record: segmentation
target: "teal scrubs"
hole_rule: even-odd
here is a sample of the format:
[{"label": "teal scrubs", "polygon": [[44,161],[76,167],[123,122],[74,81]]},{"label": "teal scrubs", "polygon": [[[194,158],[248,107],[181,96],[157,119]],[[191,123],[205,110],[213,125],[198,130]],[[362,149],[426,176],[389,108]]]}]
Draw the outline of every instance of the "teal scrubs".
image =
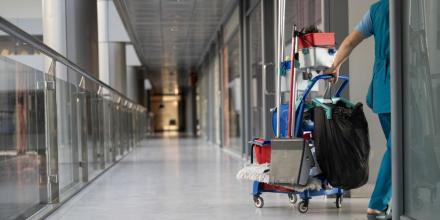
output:
[{"label": "teal scrubs", "polygon": [[389,24],[389,0],[381,0],[373,5],[356,28],[359,32],[363,34],[365,38],[374,35],[375,43],[375,59],[373,71],[373,77],[367,95],[367,104],[374,112],[378,114],[381,125],[385,136],[387,140],[387,148],[381,163],[374,190],[369,204],[369,208],[380,210],[385,210],[391,199],[391,125],[390,102],[390,67]]}]

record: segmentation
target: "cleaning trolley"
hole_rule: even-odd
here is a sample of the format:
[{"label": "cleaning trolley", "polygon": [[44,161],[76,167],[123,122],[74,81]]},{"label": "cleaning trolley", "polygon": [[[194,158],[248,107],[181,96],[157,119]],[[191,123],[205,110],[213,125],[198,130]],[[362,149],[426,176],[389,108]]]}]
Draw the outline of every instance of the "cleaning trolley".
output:
[{"label": "cleaning trolley", "polygon": [[[347,168],[348,174],[353,171],[359,177],[353,181],[349,180],[346,172],[336,172],[344,175],[333,175],[329,160],[335,158],[325,158],[324,150],[328,150],[329,146],[324,146],[322,124],[339,123],[339,115],[344,114],[344,120],[348,120],[356,106],[341,96],[349,81],[348,76],[339,76],[340,86],[332,97],[330,88],[331,83],[327,81],[335,76],[331,74],[320,74],[332,64],[336,51],[334,33],[305,33],[294,26],[292,36],[291,60],[278,63],[276,107],[272,112],[273,128],[276,138],[269,140],[258,138],[250,142],[251,152],[251,165],[244,168],[237,174],[237,178],[253,180],[252,191],[254,205],[259,208],[264,207],[263,193],[286,193],[291,204],[296,204],[299,196],[298,210],[302,213],[307,213],[311,198],[318,196],[335,195],[336,208],[341,208],[345,189],[350,189],[363,185],[368,177],[368,157],[369,145],[368,141],[361,148],[358,159],[367,163],[356,164],[353,169]],[[290,90],[288,104],[282,104],[283,95],[281,91],[281,70],[290,69]],[[284,40],[283,34],[284,1],[280,1],[279,10],[279,48],[278,59],[284,56],[283,46]],[[313,88],[321,81],[328,84],[324,97],[311,97]],[[299,76],[308,81],[308,85],[302,91],[298,91],[296,79]],[[362,132],[368,132],[368,127],[363,125],[367,122],[362,121]],[[334,179],[339,177],[346,178],[341,182]],[[362,105],[355,108],[360,110],[363,117]],[[345,154],[340,157],[351,157],[351,154]],[[316,123],[317,114],[321,124]],[[335,187],[333,182],[344,187]],[[333,183],[326,177],[331,175]],[[344,107],[347,111],[337,110]],[[324,165],[321,170],[320,163],[321,161]],[[318,141],[322,146],[315,146]],[[316,138],[316,130],[320,132]],[[320,128],[316,129],[317,124]]]},{"label": "cleaning trolley", "polygon": [[[313,108],[322,103],[328,102],[329,99],[317,98],[311,100],[310,95],[317,82],[331,79],[334,75],[328,74],[320,74],[313,77],[310,71],[321,71],[332,64],[332,58],[334,54],[334,33],[318,33],[304,34],[294,28],[292,39],[292,49],[291,60],[282,64],[286,70],[291,69],[289,104],[281,104],[281,91],[279,85],[277,91],[278,95],[277,106],[272,112],[273,128],[276,138],[269,140],[258,138],[250,142],[251,150],[251,164],[257,164],[244,168],[237,176],[242,179],[253,179],[252,195],[255,206],[261,209],[264,205],[262,193],[282,193],[288,195],[290,203],[295,204],[299,196],[301,200],[298,205],[298,210],[302,213],[307,213],[310,199],[316,196],[335,195],[336,207],[341,209],[344,189],[332,187],[321,174],[320,168],[317,161],[314,140]],[[302,77],[309,80],[309,84],[299,97],[296,87],[296,74],[298,70],[302,71]],[[334,97],[329,98],[338,100],[348,83],[348,77],[340,76],[339,78],[342,82]],[[281,74],[277,74],[277,82],[281,81]],[[302,50],[297,52],[298,46]]]},{"label": "cleaning trolley", "polygon": [[[270,140],[256,139],[250,142],[251,149],[254,153],[251,157],[251,163],[255,163],[262,167],[261,171],[255,171],[260,174],[253,183],[252,190],[253,201],[256,207],[261,208],[264,206],[263,193],[280,193],[287,194],[290,203],[295,204],[299,197],[301,200],[298,205],[298,210],[302,213],[307,213],[310,201],[314,196],[335,195],[336,208],[341,208],[343,199],[344,190],[340,188],[332,187],[326,179],[321,174],[320,168],[316,158],[316,151],[313,138],[314,132],[314,122],[311,116],[314,106],[325,100],[318,98],[313,99],[314,104],[307,101],[313,87],[321,80],[328,80],[334,75],[326,74],[315,76],[312,80],[304,93],[301,97],[295,111],[296,122],[294,132],[296,138],[278,138]],[[339,79],[343,80],[343,82],[332,99],[341,99],[340,96],[348,84],[348,77],[340,75]],[[279,109],[276,109],[273,115],[275,119]],[[286,106],[281,106],[281,110],[286,110]]]}]

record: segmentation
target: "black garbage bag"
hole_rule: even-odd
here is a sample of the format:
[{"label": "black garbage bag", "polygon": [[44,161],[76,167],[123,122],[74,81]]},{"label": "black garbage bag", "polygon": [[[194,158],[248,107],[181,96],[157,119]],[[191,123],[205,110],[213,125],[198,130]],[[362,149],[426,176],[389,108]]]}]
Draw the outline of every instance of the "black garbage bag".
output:
[{"label": "black garbage bag", "polygon": [[362,104],[358,103],[352,108],[348,108],[341,104],[330,105],[333,106],[332,119],[327,119],[325,110],[321,107],[316,107],[314,111],[315,126],[314,135],[316,150],[317,160],[324,175],[332,186],[341,188],[346,190],[353,189],[363,186],[368,180],[369,174],[369,155],[370,149],[368,129],[368,124],[365,117]]}]

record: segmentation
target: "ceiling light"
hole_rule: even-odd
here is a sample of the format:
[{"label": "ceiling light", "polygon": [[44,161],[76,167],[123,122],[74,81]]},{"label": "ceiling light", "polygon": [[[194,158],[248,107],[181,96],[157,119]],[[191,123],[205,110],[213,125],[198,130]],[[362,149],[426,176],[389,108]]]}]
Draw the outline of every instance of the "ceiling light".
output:
[{"label": "ceiling light", "polygon": [[174,32],[177,31],[177,27],[176,26],[172,26],[174,27],[171,27],[170,31]]}]

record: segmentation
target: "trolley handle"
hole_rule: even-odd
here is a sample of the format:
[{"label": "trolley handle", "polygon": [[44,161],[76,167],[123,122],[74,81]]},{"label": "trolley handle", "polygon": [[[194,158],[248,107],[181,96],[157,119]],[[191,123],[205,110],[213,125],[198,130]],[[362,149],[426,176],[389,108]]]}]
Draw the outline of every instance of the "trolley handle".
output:
[{"label": "trolley handle", "polygon": [[[316,83],[321,80],[326,80],[335,77],[333,74],[319,74],[318,76],[314,77],[311,81],[304,94],[302,98],[302,100],[305,100]],[[340,86],[335,95],[335,97],[340,97],[342,93],[345,89],[348,84],[349,81],[349,77],[344,74],[345,75],[340,75],[338,78],[343,81],[342,82],[341,86]]]},{"label": "trolley handle", "polygon": [[[316,83],[320,80],[326,80],[335,77],[333,74],[320,74],[312,79],[302,97],[299,103],[295,113],[296,118],[294,130],[294,133],[296,137],[301,137],[300,130],[303,114],[304,108],[304,104],[307,97]],[[340,97],[342,93],[345,89],[348,84],[349,80],[348,76],[344,74],[345,75],[340,75],[338,78],[342,80],[342,83],[335,95],[335,97]]]}]

